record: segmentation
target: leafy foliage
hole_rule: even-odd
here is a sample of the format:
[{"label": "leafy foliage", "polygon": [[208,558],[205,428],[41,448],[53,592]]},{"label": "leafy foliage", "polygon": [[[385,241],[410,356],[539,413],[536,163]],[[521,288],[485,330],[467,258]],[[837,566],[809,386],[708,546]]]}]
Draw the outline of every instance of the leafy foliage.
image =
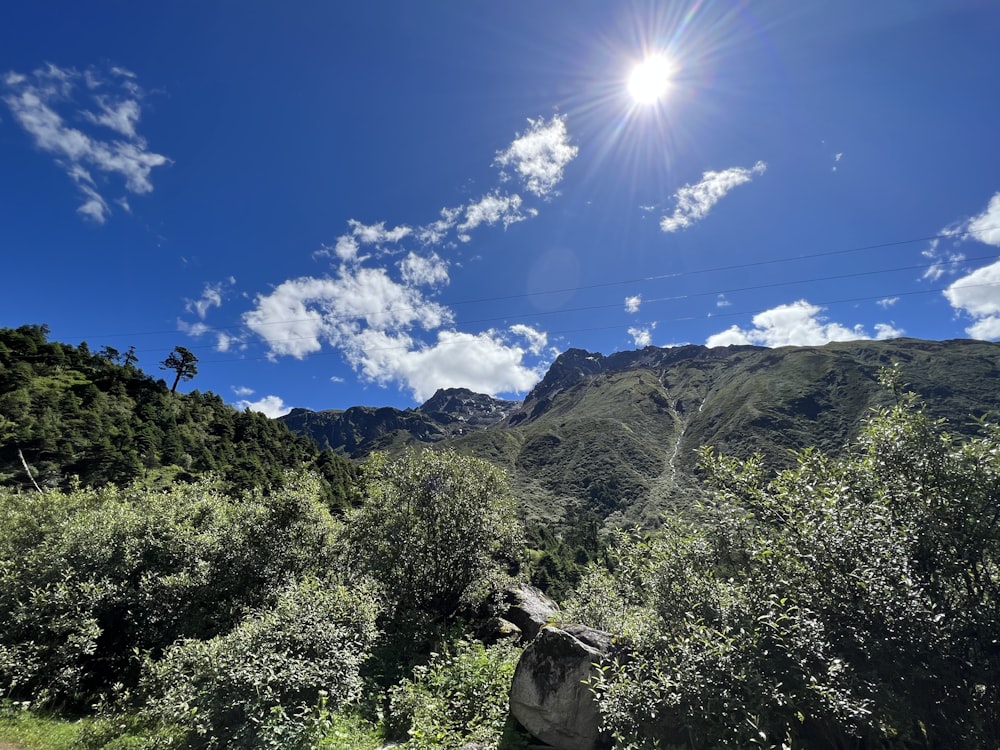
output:
[{"label": "leafy foliage", "polygon": [[497,747],[503,734],[508,712],[507,697],[520,652],[511,645],[502,643],[489,647],[477,642],[459,640],[441,653],[435,653],[428,664],[415,667],[411,677],[404,680],[391,691],[391,708],[394,721],[403,726],[409,739],[405,746],[414,750],[456,750],[471,742],[493,749]]},{"label": "leafy foliage", "polygon": [[906,397],[870,418],[849,455],[836,461],[808,449],[798,455],[797,465],[768,480],[760,460],[737,461],[703,451],[702,466],[714,488],[712,523],[697,529],[677,522],[650,536],[620,537],[610,571],[593,570],[567,609],[576,616],[619,633],[634,655],[630,660],[605,664],[595,685],[608,728],[623,747],[654,747],[658,739],[694,748],[721,746],[806,747],[988,747],[1000,741],[997,684],[999,630],[997,577],[1000,560],[1000,431],[990,426],[983,436],[958,445]]},{"label": "leafy foliage", "polygon": [[208,640],[186,640],[173,645],[160,660],[149,661],[143,687],[152,697],[146,709],[165,723],[187,728],[189,737],[202,747],[287,747],[296,735],[296,745],[313,726],[311,708],[323,701],[324,708],[336,709],[359,697],[362,685],[359,669],[368,656],[376,636],[375,623],[377,608],[373,595],[364,587],[349,588],[335,582],[307,578],[282,592],[274,605],[246,619],[231,631]]},{"label": "leafy foliage", "polygon": [[232,500],[207,481],[151,493],[137,486],[25,495],[0,489],[0,622],[0,686],[12,697],[53,704],[85,705],[115,683],[134,684],[138,676],[137,651],[157,656],[177,638],[210,638],[229,631],[249,612],[270,604],[289,580],[327,569],[335,558],[337,525],[321,501],[319,479],[308,475],[287,478],[284,490],[269,495],[256,491]]},{"label": "leafy foliage", "polygon": [[318,470],[330,486],[324,491],[331,506],[349,505],[355,473],[353,466],[330,451],[320,453],[309,440],[292,435],[283,425],[255,411],[238,412],[215,394],[195,392],[173,396],[162,380],[154,380],[134,367],[135,353],[121,354],[107,346],[95,356],[84,343],[77,347],[48,341],[45,326],[25,326],[15,329],[0,329],[0,484],[30,490],[32,485],[21,464],[19,450],[28,462],[33,475],[43,487],[99,486],[111,482],[121,485],[140,479],[153,486],[168,484],[174,478],[188,479],[211,471],[223,476],[227,491],[234,495],[254,487],[281,486],[285,470],[307,468]]},{"label": "leafy foliage", "polygon": [[375,454],[364,467],[364,496],[362,504],[346,516],[349,563],[382,584],[393,618],[415,613],[441,623],[454,618],[461,608],[481,605],[501,589],[520,562],[523,548],[523,534],[504,475],[495,467],[481,460],[449,452],[408,452],[393,461],[384,454]]}]

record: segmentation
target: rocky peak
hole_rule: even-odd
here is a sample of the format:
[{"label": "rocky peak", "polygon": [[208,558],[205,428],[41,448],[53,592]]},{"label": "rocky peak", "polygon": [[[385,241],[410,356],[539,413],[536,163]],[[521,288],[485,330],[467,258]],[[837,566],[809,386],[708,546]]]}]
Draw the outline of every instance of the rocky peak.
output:
[{"label": "rocky peak", "polygon": [[450,421],[454,420],[464,422],[471,426],[485,426],[499,422],[519,407],[521,402],[500,399],[484,394],[480,394],[464,388],[441,388],[429,399],[415,410],[437,420]]}]

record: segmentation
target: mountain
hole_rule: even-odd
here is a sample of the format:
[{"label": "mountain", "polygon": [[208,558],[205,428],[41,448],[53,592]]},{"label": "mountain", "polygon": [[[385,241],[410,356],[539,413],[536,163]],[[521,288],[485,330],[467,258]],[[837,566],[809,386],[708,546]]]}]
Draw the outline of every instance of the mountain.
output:
[{"label": "mountain", "polygon": [[[689,508],[701,489],[696,472],[698,447],[711,444],[719,452],[743,458],[760,452],[770,468],[791,464],[791,451],[814,445],[834,455],[848,443],[871,408],[889,404],[895,396],[877,383],[879,370],[898,364],[903,382],[923,400],[930,416],[947,419],[954,434],[973,434],[981,417],[1000,414],[1000,344],[968,340],[936,341],[901,339],[834,343],[823,346],[770,348],[749,346],[648,348],[607,355],[572,349],[559,356],[545,376],[520,404],[505,402],[492,409],[493,399],[463,391],[453,404],[446,390],[415,410],[355,408],[340,412],[293,413],[284,419],[291,428],[354,458],[374,448],[394,449],[413,443],[444,443],[507,467],[528,518],[573,526],[591,513],[615,524],[654,524],[665,510]],[[463,412],[464,404],[480,404],[478,420]],[[299,425],[322,422],[324,430],[306,430]]]},{"label": "mountain", "polygon": [[30,325],[13,329],[0,327],[0,484],[32,491],[33,486],[69,488],[79,483],[88,487],[142,481],[148,485],[161,485],[211,472],[221,479],[226,490],[234,494],[253,487],[280,487],[286,470],[315,469],[327,480],[324,490],[330,504],[347,504],[356,467],[339,455],[319,451],[314,443],[257,412],[237,410],[210,392],[172,393],[162,379],[155,379],[139,370],[133,350],[123,354],[107,346],[95,355],[84,342],[77,347],[48,340],[46,326]]},{"label": "mountain", "polygon": [[377,450],[393,450],[412,443],[434,443],[495,425],[511,414],[520,406],[520,402],[503,400],[459,388],[439,389],[430,399],[416,409],[401,410],[389,407],[382,408],[358,406],[343,410],[327,410],[316,412],[305,409],[295,409],[279,419],[294,432],[309,437],[322,448],[330,448],[357,459]]}]

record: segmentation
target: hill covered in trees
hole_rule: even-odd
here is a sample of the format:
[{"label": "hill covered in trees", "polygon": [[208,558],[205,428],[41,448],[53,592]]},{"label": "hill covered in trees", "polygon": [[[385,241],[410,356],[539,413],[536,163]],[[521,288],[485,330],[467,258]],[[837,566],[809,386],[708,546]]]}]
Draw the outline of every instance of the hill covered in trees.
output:
[{"label": "hill covered in trees", "polygon": [[212,471],[221,476],[230,491],[281,485],[286,469],[313,468],[326,478],[331,502],[344,503],[354,466],[329,451],[321,452],[312,441],[290,433],[286,427],[257,412],[236,410],[212,393],[174,394],[163,380],[151,377],[138,368],[134,352],[121,353],[108,347],[92,353],[85,342],[77,346],[49,341],[46,326],[32,325],[0,329],[0,485],[30,489],[33,481],[42,487],[100,486],[111,482],[121,486],[140,480],[152,486],[164,486],[174,479],[191,479]]}]

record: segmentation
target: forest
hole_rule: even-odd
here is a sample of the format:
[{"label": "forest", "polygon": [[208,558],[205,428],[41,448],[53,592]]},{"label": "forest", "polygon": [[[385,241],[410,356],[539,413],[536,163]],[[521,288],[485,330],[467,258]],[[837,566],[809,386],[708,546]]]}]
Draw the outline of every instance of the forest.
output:
[{"label": "forest", "polygon": [[393,744],[412,750],[541,747],[509,713],[510,687],[526,644],[483,627],[505,611],[505,591],[532,581],[559,602],[546,630],[581,624],[608,633],[613,648],[593,663],[585,693],[601,716],[595,748],[982,748],[1000,745],[1000,615],[997,592],[1000,555],[1000,429],[985,416],[958,434],[909,391],[898,368],[885,368],[879,378],[886,405],[871,411],[843,451],[802,448],[777,467],[760,455],[736,458],[705,445],[695,459],[704,491],[688,513],[665,514],[655,526],[610,529],[584,513],[568,528],[527,521],[504,468],[445,446],[373,454],[356,463],[322,450],[260,414],[236,411],[213,394],[179,393],[143,373],[127,355],[49,342],[44,325],[0,330],[0,685],[0,739],[25,747],[140,748],[377,748]]}]

